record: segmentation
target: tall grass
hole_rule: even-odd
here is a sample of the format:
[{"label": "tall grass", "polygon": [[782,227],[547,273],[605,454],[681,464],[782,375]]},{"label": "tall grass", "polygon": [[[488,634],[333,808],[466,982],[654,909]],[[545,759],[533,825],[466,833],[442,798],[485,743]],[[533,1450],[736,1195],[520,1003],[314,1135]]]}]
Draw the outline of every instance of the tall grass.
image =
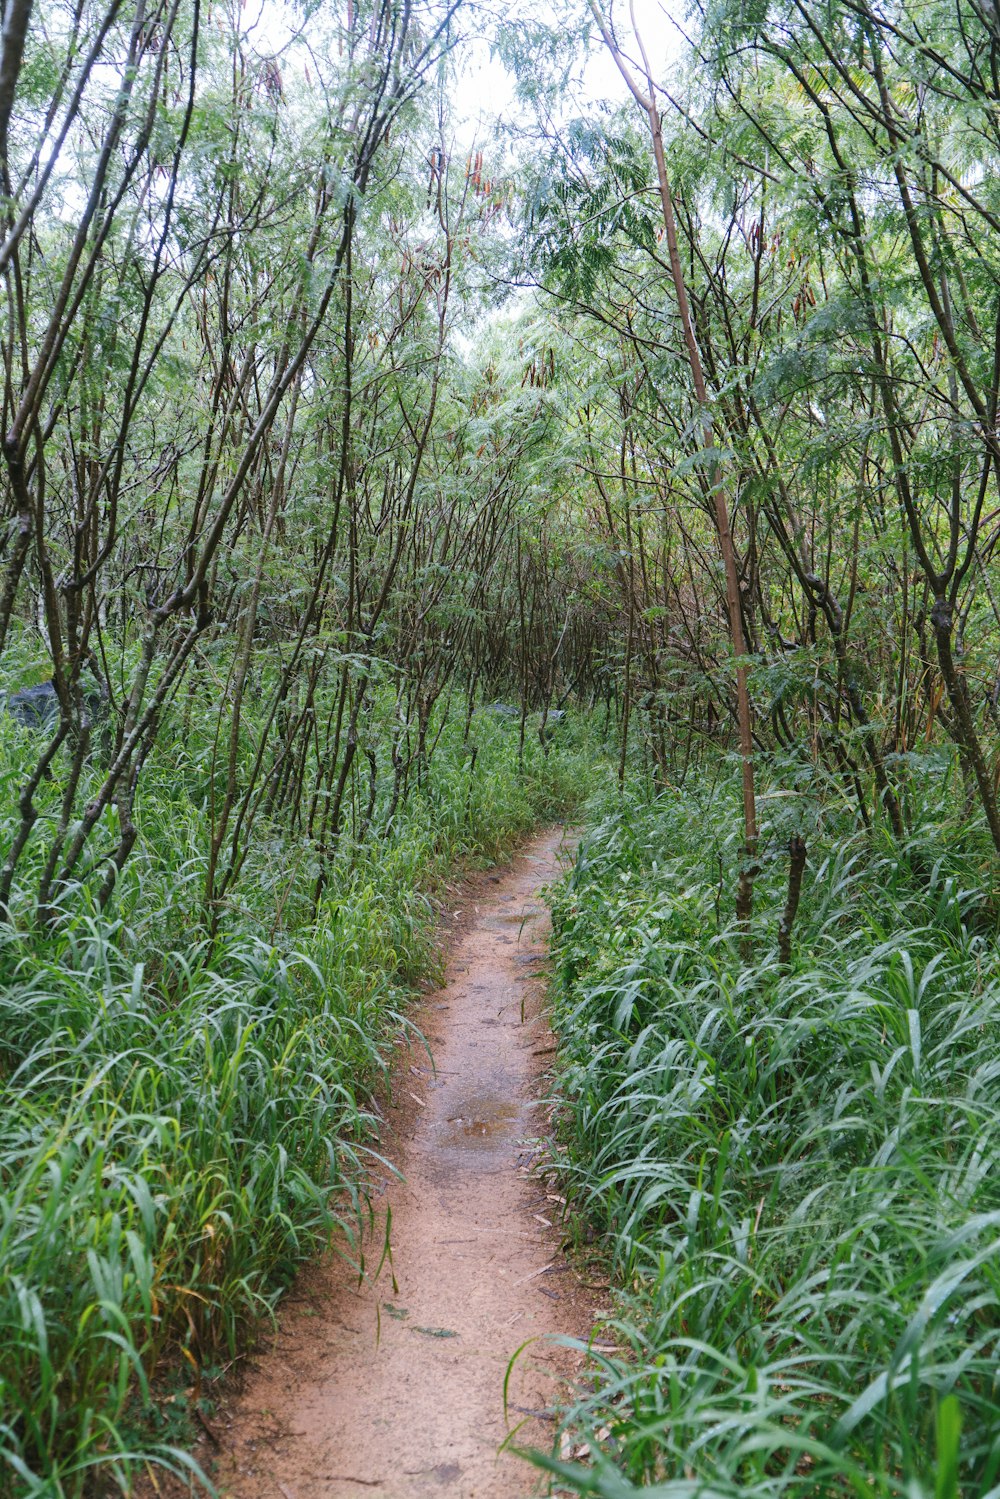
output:
[{"label": "tall grass", "polygon": [[738,935],[726,918],[730,828],[738,822],[737,787],[726,774],[711,798],[673,792],[609,812],[584,843],[555,904],[565,1168],[575,1206],[607,1235],[622,1293],[614,1331],[620,1353],[600,1358],[594,1391],[568,1414],[568,1429],[590,1445],[588,1462],[548,1462],[574,1492],[621,1496],[641,1490],[662,1496],[973,1496],[1000,1495],[1000,966],[989,865],[977,852],[976,833],[934,823],[934,771],[929,771],[912,844],[901,853],[875,832],[859,836],[827,813],[810,827],[811,859],[790,972],[780,969],[774,937],[783,894],[778,842],[760,880],[754,963],[741,963]]},{"label": "tall grass", "polygon": [[[519,774],[516,734],[483,724],[474,778],[459,723],[447,723],[427,778],[377,845],[358,848],[346,840],[315,916],[312,851],[272,828],[251,853],[218,941],[210,943],[195,923],[204,870],[204,808],[181,754],[168,751],[146,780],[139,812],[142,843],[123,878],[113,919],[88,911],[84,891],[63,892],[62,916],[48,935],[14,924],[3,929],[0,981],[0,1492],[54,1497],[130,1486],[150,1459],[197,1476],[183,1445],[155,1439],[141,1413],[162,1370],[179,1366],[197,1394],[206,1371],[235,1354],[306,1257],[336,1239],[348,1254],[363,1213],[367,1155],[378,1143],[370,1100],[401,1023],[409,986],[433,965],[433,882],[460,857],[494,857],[542,817],[557,815],[579,798],[593,753],[585,726],[572,727],[546,758],[534,741]],[[0,755],[16,761],[24,731],[3,722]]]}]

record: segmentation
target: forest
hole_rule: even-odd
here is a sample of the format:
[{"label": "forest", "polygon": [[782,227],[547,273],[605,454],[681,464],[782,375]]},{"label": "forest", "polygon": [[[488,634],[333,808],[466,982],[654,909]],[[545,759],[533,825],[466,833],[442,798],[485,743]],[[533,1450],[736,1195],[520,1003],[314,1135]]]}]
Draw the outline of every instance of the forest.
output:
[{"label": "forest", "polygon": [[[383,1093],[415,992],[441,978],[441,893],[459,872],[504,860],[534,831],[565,820],[579,839],[550,900],[553,1135],[545,1171],[564,1205],[563,1236],[610,1287],[613,1311],[584,1341],[587,1374],[520,1458],[521,1491],[676,1499],[987,1499],[1000,1491],[1000,5],[986,0],[688,0],[687,8],[576,0],[499,11],[467,0],[3,0],[0,48],[0,347],[0,1494],[54,1499],[214,1490],[195,1441],[227,1376],[325,1245],[361,1242]],[[473,119],[467,81],[487,53],[497,106]]]}]

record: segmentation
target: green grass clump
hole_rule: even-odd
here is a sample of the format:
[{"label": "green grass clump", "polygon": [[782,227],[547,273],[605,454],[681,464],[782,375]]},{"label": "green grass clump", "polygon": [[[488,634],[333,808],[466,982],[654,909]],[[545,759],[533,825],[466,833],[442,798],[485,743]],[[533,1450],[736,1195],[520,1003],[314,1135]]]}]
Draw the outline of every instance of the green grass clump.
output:
[{"label": "green grass clump", "polygon": [[783,897],[783,860],[767,851],[758,885],[754,961],[746,965],[728,911],[738,813],[737,786],[725,778],[711,798],[670,791],[649,804],[634,798],[608,814],[585,840],[555,903],[560,1081],[566,1121],[563,1163],[575,1206],[606,1234],[624,1293],[614,1331],[621,1354],[600,1357],[594,1392],[569,1413],[568,1426],[590,1442],[591,1462],[553,1464],[575,1492],[619,1496],[641,1490],[663,1496],[982,1496],[1000,1492],[1000,959],[984,878],[967,837],[925,821],[904,851],[826,820],[810,828],[811,855],[790,972],[779,966],[774,935]]},{"label": "green grass clump", "polygon": [[[178,1341],[198,1366],[221,1346],[232,1352],[304,1255],[315,1249],[346,1214],[333,1195],[353,1188],[373,1126],[360,1092],[381,1065],[376,1026],[358,1023],[355,1001],[304,954],[279,955],[262,944],[230,945],[208,970],[190,955],[173,954],[170,989],[150,984],[98,930],[55,963],[22,963],[21,980],[5,997],[3,1050],[8,1070],[0,1132],[0,1175],[5,1187],[0,1222],[0,1308],[6,1353],[0,1383],[7,1461],[31,1491],[73,1489],[89,1468],[121,1455],[117,1431],[136,1385],[147,1395],[146,1376]],[[392,984],[384,983],[378,1020],[391,1024]]]},{"label": "green grass clump", "polygon": [[[315,910],[316,855],[304,840],[271,826],[255,842],[226,910],[221,935],[210,941],[198,916],[207,844],[204,801],[194,796],[181,756],[168,750],[150,769],[139,808],[141,843],[120,884],[114,917],[94,915],[83,888],[63,893],[60,917],[47,933],[21,922],[3,928],[0,977],[0,1493],[58,1496],[129,1489],[149,1459],[197,1477],[179,1431],[156,1437],[154,1396],[165,1371],[181,1369],[199,1393],[203,1375],[240,1349],[304,1260],[335,1239],[350,1254],[365,1213],[364,1182],[378,1124],[369,1102],[398,1036],[410,985],[434,966],[433,885],[460,858],[493,858],[542,819],[564,813],[580,796],[595,752],[586,724],[572,725],[547,756],[530,740],[521,772],[516,732],[489,724],[477,728],[478,754],[474,773],[460,722],[446,721],[431,763],[389,827],[379,824],[392,787],[380,784],[374,820],[380,835],[359,846],[346,835]],[[19,733],[6,734],[11,756],[24,753]]]}]

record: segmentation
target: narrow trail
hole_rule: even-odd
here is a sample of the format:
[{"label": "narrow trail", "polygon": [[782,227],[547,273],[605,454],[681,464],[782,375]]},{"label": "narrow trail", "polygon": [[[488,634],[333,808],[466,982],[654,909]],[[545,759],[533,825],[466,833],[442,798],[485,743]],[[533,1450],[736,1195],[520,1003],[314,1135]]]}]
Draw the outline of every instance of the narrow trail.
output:
[{"label": "narrow trail", "polygon": [[539,1079],[554,1046],[542,1010],[541,964],[547,952],[548,916],[538,891],[558,874],[562,831],[555,829],[534,840],[507,870],[478,879],[466,892],[442,990],[429,996],[418,1019],[431,1047],[435,1066],[414,1046],[399,1060],[384,1149],[405,1180],[386,1179],[379,1201],[379,1219],[367,1249],[372,1271],[379,1260],[387,1207],[391,1209],[391,1264],[364,1285],[334,1256],[305,1274],[282,1313],[279,1333],[249,1373],[220,1436],[219,1490],[235,1499],[326,1499],[370,1493],[392,1499],[448,1494],[456,1499],[522,1499],[545,1488],[524,1460],[498,1451],[509,1432],[503,1409],[503,1384],[510,1358],[527,1342],[510,1380],[508,1417],[520,1444],[550,1447],[554,1431],[547,1410],[581,1358],[546,1340],[553,1335],[589,1336],[597,1310],[559,1249],[559,1206],[531,1170],[545,1129]]}]

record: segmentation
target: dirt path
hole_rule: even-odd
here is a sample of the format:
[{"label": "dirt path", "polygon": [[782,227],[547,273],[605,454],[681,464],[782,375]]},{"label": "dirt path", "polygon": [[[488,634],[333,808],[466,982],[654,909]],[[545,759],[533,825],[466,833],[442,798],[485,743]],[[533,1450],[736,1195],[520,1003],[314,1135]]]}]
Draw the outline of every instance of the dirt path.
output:
[{"label": "dirt path", "polygon": [[463,930],[453,943],[444,988],[429,997],[419,1021],[432,1046],[436,1072],[423,1050],[411,1049],[398,1068],[386,1151],[406,1180],[385,1183],[380,1217],[368,1251],[374,1270],[385,1226],[385,1204],[391,1207],[392,1265],[360,1288],[341,1262],[331,1260],[306,1275],[284,1313],[278,1337],[251,1372],[231,1414],[218,1471],[221,1492],[242,1499],[329,1499],[370,1493],[392,1499],[448,1494],[455,1499],[517,1499],[544,1490],[530,1466],[499,1449],[510,1429],[504,1420],[503,1386],[509,1360],[522,1345],[535,1338],[517,1361],[509,1384],[509,1418],[524,1445],[551,1446],[553,1427],[544,1414],[579,1357],[544,1340],[548,1334],[588,1337],[596,1310],[559,1250],[558,1208],[530,1169],[547,1122],[537,1097],[539,1074],[551,1057],[552,1041],[540,1008],[539,962],[544,959],[549,925],[538,890],[558,873],[561,830],[540,836],[505,872],[486,877],[470,889]]}]

